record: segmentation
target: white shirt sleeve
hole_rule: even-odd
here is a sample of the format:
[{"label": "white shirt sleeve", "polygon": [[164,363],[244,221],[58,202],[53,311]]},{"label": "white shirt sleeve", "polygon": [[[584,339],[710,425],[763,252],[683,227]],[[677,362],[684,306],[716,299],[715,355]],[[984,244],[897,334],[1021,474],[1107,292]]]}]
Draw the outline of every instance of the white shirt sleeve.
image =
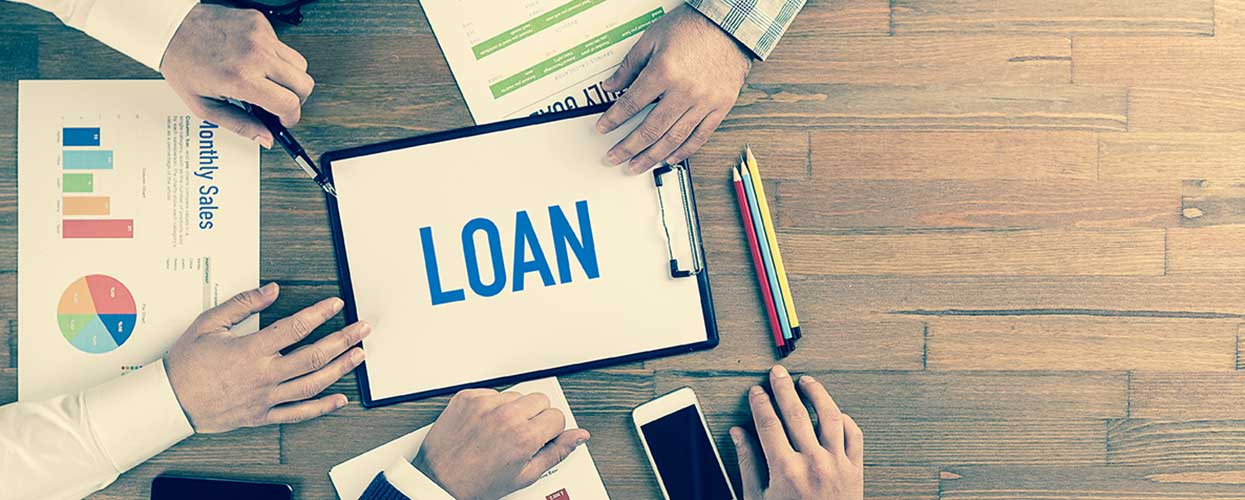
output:
[{"label": "white shirt sleeve", "polygon": [[159,72],[164,53],[182,21],[199,0],[16,0],[53,13],[67,25],[80,30],[109,46]]},{"label": "white shirt sleeve", "polygon": [[406,458],[400,458],[384,470],[384,476],[391,486],[410,499],[421,500],[454,500],[454,498],[433,481],[418,470]]},{"label": "white shirt sleeve", "polygon": [[0,486],[3,498],[28,499],[79,499],[110,484],[122,473],[193,434],[193,430],[174,394],[161,360],[81,393],[59,396],[39,402],[21,402],[0,406]]}]

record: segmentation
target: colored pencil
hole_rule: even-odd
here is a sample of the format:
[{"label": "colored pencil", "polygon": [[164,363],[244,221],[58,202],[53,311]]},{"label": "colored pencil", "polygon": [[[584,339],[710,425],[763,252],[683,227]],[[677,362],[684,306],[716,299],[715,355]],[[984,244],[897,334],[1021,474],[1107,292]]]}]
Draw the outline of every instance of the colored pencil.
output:
[{"label": "colored pencil", "polygon": [[779,286],[763,219],[758,208],[759,204],[756,192],[743,158],[741,158],[741,174],[753,221],[754,228],[760,247],[760,252],[764,263],[769,286],[773,297],[784,339],[792,351],[796,347]]},{"label": "colored pencil", "polygon": [[758,165],[750,147],[746,146],[745,151],[746,163],[756,189],[762,217],[765,224],[768,238],[781,292],[793,335],[797,339],[801,338],[800,325],[790,290],[790,286],[774,229],[773,220],[771,216]]},{"label": "colored pencil", "polygon": [[757,239],[752,217],[749,211],[749,205],[738,167],[732,169],[734,186],[740,209],[741,218],[743,221],[745,236],[749,246],[758,280],[761,286],[761,292],[773,338],[781,356],[785,357],[788,353],[784,339],[779,325],[776,311],[761,255],[759,243]]}]

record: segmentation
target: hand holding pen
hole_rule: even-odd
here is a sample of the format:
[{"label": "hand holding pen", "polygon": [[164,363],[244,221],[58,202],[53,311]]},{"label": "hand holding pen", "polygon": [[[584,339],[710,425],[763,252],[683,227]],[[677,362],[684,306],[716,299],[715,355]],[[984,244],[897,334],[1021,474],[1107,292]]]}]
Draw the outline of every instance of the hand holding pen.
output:
[{"label": "hand holding pen", "polygon": [[280,145],[301,168],[329,195],[337,196],[335,188],[329,179],[326,173],[320,170],[298,141],[294,137],[282,124],[278,117],[260,107],[234,100],[229,101],[242,108],[261,122],[272,134],[275,143]]}]

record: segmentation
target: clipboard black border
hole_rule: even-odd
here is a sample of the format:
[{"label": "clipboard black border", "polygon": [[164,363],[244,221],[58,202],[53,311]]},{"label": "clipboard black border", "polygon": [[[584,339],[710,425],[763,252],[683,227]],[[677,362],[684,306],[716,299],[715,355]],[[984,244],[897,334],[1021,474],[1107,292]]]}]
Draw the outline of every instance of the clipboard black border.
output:
[{"label": "clipboard black border", "polygon": [[[705,341],[523,373],[441,388],[378,399],[371,397],[365,360],[355,370],[362,407],[372,408],[425,399],[469,388],[509,385],[523,381],[577,372],[673,355],[713,349],[720,341],[713,304],[707,261],[697,278],[707,336]],[[332,165],[334,161],[372,155],[389,151],[482,135],[528,126],[549,123],[604,112],[610,105],[606,103],[558,113],[551,113],[456,129],[327,152],[320,156],[320,166],[331,183],[333,176]],[[326,194],[325,197],[333,243],[340,293],[345,304],[343,310],[347,324],[354,324],[358,319],[336,196]],[[695,221],[697,233],[701,230],[698,210]],[[690,199],[695,203],[694,189],[689,182]],[[705,255],[701,238],[699,252]]]}]

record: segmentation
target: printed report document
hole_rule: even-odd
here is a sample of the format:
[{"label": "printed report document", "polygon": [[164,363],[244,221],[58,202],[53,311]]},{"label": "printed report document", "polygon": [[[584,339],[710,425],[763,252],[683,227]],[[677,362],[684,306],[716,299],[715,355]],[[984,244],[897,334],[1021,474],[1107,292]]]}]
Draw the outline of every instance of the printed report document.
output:
[{"label": "printed report document", "polygon": [[[532,485],[507,496],[502,500],[605,500],[609,498],[586,444],[573,451],[568,457],[548,471]],[[330,470],[330,478],[341,500],[355,500],[359,498],[375,476],[399,458],[409,461],[414,458],[431,427],[428,425],[336,466]],[[551,377],[516,384],[507,390],[523,394],[542,393],[548,396],[552,407],[561,410],[565,416],[567,429],[578,427],[557,378]]]},{"label": "printed report document", "polygon": [[602,90],[602,85],[645,30],[660,17],[683,4],[683,0],[530,0],[499,2],[491,0],[422,0],[421,4],[477,125],[548,112],[557,112],[614,101],[618,95]]},{"label": "printed report document", "polygon": [[[158,360],[200,313],[259,283],[259,152],[257,144],[193,116],[163,80],[101,81],[22,81],[19,86],[18,153],[18,302],[19,400],[32,400],[84,389]],[[253,317],[235,330],[241,333],[255,332],[259,318]]]}]

